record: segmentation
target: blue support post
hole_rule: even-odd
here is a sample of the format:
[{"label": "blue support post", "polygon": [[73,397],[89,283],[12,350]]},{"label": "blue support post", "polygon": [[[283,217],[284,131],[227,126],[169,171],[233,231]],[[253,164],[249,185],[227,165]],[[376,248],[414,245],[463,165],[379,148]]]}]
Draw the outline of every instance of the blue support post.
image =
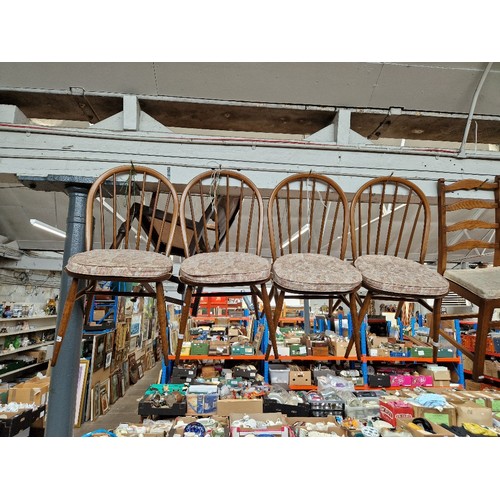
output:
[{"label": "blue support post", "polygon": [[399,340],[402,341],[403,341],[403,334],[404,326],[400,318],[398,318],[397,321],[398,321],[399,331]]},{"label": "blue support post", "polygon": [[420,313],[418,313],[418,323],[419,327],[423,327],[423,315]]},{"label": "blue support post", "polygon": [[[353,330],[351,313],[350,312],[347,314],[348,328],[348,334],[349,340],[352,336]],[[342,332],[342,329],[341,330]]]},{"label": "blue support post", "polygon": [[389,337],[391,335],[391,331],[392,323],[391,321],[387,321],[386,324],[387,332]]},{"label": "blue support post", "polygon": [[[463,355],[461,351],[457,350],[458,354],[458,356],[460,359],[460,363],[458,364],[457,371],[459,379],[459,383],[463,386],[465,386],[465,381],[463,363]],[[457,318],[454,322],[455,330],[455,336],[456,340],[460,345],[461,343],[461,337],[460,322]]]},{"label": "blue support post", "polygon": [[364,383],[366,386],[368,383],[368,373],[366,357],[366,321],[363,321],[361,325],[360,331],[361,347],[361,353],[363,358],[361,365],[362,374]]},{"label": "blue support post", "polygon": [[[265,317],[260,320],[264,326],[264,330],[262,340],[262,344],[261,342],[263,352],[266,353],[269,341],[269,332],[267,322]],[[269,362],[265,361],[263,361],[263,371],[264,381],[269,384]]]}]

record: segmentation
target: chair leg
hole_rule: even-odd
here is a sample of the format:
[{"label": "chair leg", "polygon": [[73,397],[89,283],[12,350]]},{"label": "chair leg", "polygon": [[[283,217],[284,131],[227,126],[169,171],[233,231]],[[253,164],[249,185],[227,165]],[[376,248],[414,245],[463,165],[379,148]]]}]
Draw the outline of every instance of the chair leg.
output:
[{"label": "chair leg", "polygon": [[[88,295],[88,299],[86,301],[84,312],[84,325],[89,323],[90,319],[90,315],[95,297],[93,294],[89,294],[91,295]],[[93,292],[95,289],[97,285],[97,281],[95,280],[90,283],[90,285],[88,289],[89,292]]]},{"label": "chair leg", "polygon": [[252,293],[251,296],[252,301],[255,313],[255,316],[256,320],[259,320],[259,308],[257,295],[254,293]]},{"label": "chair leg", "polygon": [[430,337],[432,338],[433,352],[433,362],[435,363],[437,362],[437,358],[439,343],[440,328],[441,322],[441,318],[442,298],[436,298],[434,302],[432,313],[432,323],[430,331]]},{"label": "chair leg", "polygon": [[188,318],[191,305],[191,301],[193,288],[192,286],[188,285],[186,289],[186,293],[184,299],[184,304],[182,309],[177,345],[175,356],[175,364],[178,364],[182,348]]},{"label": "chair leg", "polygon": [[[275,359],[278,360],[279,358],[277,345],[276,338],[276,328],[272,312],[270,303],[270,299],[267,291],[266,284],[262,284],[261,287],[262,293],[262,297],[264,308],[264,312],[267,320],[270,340],[272,344],[274,352]],[[267,350],[265,359],[267,362],[269,355],[269,349]]]},{"label": "chair leg", "polygon": [[197,316],[200,302],[201,300],[201,295],[200,295],[203,291],[203,287],[199,286],[201,287],[197,287],[195,293],[195,297],[193,301],[192,310],[191,312],[192,316]]},{"label": "chair leg", "polygon": [[[349,296],[349,305],[350,309],[352,326],[353,330],[352,336],[356,345],[357,359],[361,360],[362,351],[361,350],[361,343],[360,326],[357,310],[357,297],[356,299],[357,292],[352,292]],[[342,330],[340,324],[339,326],[340,333]]]},{"label": "chair leg", "polygon": [[157,312],[159,324],[160,332],[160,336],[162,343],[162,349],[165,365],[168,365],[168,357],[169,349],[167,335],[166,333],[167,329],[166,306],[164,294],[164,288],[162,282],[157,282],[156,285]]},{"label": "chair leg", "polygon": [[[277,298],[276,299],[276,303],[273,320],[274,336],[278,326],[279,320],[283,307],[285,295],[285,291],[279,291],[276,289]],[[269,341],[265,355],[265,360],[268,361],[270,354],[272,345]],[[275,356],[277,360],[277,358],[275,351]]]},{"label": "chair leg", "polygon": [[53,355],[51,361],[51,366],[54,367],[56,365],[59,354],[61,347],[67,328],[71,315],[76,298],[79,282],[79,278],[73,278],[70,286],[64,307],[61,319],[57,333],[55,342]]},{"label": "chair leg", "polygon": [[489,303],[485,303],[479,306],[478,325],[476,335],[475,351],[473,365],[473,380],[478,381],[483,377],[484,371],[484,365],[486,354],[486,345],[489,326],[494,308]]},{"label": "chair leg", "polygon": [[[357,338],[360,338],[360,331],[361,325],[368,310],[371,302],[372,292],[368,291],[364,301],[361,306],[359,314],[357,314],[355,319],[353,322],[353,333],[347,347],[346,352],[347,353],[343,356],[347,359],[354,344]],[[355,301],[357,301],[357,293],[353,293]]]}]

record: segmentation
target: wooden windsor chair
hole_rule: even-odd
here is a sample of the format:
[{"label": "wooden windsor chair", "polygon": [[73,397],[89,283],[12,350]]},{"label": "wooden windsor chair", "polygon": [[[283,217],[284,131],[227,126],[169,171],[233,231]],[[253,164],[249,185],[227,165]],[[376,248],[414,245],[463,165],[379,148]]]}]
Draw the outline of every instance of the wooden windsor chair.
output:
[{"label": "wooden windsor chair", "polygon": [[[263,301],[266,317],[270,318],[270,302],[266,285],[270,278],[271,263],[261,256],[263,223],[263,203],[261,194],[253,182],[245,176],[237,172],[226,170],[211,170],[202,173],[190,181],[183,191],[180,203],[180,218],[186,258],[180,265],[179,280],[186,285],[186,290],[179,328],[179,334],[175,354],[175,365],[179,362],[189,314],[196,310],[197,305],[196,298],[202,296],[225,296],[232,293],[227,289],[238,288],[237,295],[252,295],[255,311],[258,312],[257,297]],[[192,229],[192,233],[189,232],[189,221],[199,221]],[[276,339],[271,339],[277,352]],[[209,288],[208,292],[202,291]]]},{"label": "wooden windsor chair", "polygon": [[[272,282],[275,289],[276,305],[273,320],[270,324],[270,333],[274,335],[286,296],[297,297],[304,299],[320,299],[337,300],[336,305],[343,302],[350,308],[353,321],[357,321],[357,306],[355,293],[361,284],[361,274],[352,264],[344,260],[348,241],[348,202],[345,194],[338,184],[326,176],[313,173],[289,175],[276,186],[271,194],[268,205],[268,226],[273,263],[272,272]],[[358,358],[361,356],[359,338],[356,341]],[[268,348],[266,360],[271,352]]]},{"label": "wooden windsor chair", "polygon": [[[164,175],[148,167],[126,165],[113,168],[105,172],[96,179],[89,191],[86,208],[85,250],[70,257],[64,270],[72,279],[57,332],[54,353],[51,363],[55,367],[75,301],[87,296],[86,317],[92,298],[97,295],[145,297],[156,297],[159,328],[164,359],[168,359],[166,307],[163,282],[171,278],[173,265],[169,256],[178,216],[179,201],[174,187]],[[146,233],[142,225],[146,212],[150,212],[154,217],[161,212],[163,216],[159,220],[161,233],[168,225],[168,232],[163,246],[153,242],[153,225]],[[135,285],[133,291],[120,291],[120,287],[112,286],[110,290],[100,291],[97,284],[102,281],[116,283],[131,283]],[[79,291],[80,282],[85,282],[85,286]]]},{"label": "wooden windsor chair", "polygon": [[[398,304],[395,313],[396,318],[400,317],[404,302],[417,302],[429,311],[440,310],[440,301],[448,292],[449,287],[447,281],[436,271],[425,264],[431,219],[430,205],[424,193],[417,185],[406,179],[390,176],[385,176],[370,180],[360,187],[352,199],[350,209],[350,224],[352,253],[355,267],[361,272],[363,278],[362,285],[366,292],[364,299],[359,297],[360,307],[357,325],[360,326],[373,300],[395,300]],[[350,341],[347,352],[353,347]]]}]

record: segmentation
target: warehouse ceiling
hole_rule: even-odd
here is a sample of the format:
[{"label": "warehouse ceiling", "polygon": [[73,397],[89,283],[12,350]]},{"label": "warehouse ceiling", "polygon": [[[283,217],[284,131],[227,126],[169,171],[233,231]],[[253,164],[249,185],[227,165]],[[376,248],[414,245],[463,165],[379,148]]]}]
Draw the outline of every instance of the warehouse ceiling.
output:
[{"label": "warehouse ceiling", "polygon": [[[179,62],[91,63],[0,62],[0,104],[16,105],[32,123],[47,126],[87,128],[122,111],[124,94],[138,96],[140,109],[174,132],[249,137],[247,136],[304,139],[332,123],[339,109],[351,110],[351,128],[367,141],[377,144],[413,144],[423,147],[460,148],[475,92],[488,64],[479,62],[355,62],[327,63],[321,62],[279,63]],[[0,246],[13,243],[24,251],[63,250],[64,240],[33,227],[28,220],[36,218],[64,230],[68,203],[65,193],[33,191],[14,178],[0,185]],[[498,151],[500,138],[500,63],[494,63],[485,79],[475,103],[474,116],[467,142],[477,149]]]}]

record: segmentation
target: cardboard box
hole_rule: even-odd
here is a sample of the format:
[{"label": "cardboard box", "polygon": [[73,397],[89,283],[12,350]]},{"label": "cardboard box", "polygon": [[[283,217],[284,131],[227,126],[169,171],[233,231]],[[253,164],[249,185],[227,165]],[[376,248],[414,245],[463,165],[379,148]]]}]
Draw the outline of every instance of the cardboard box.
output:
[{"label": "cardboard box", "polygon": [[[286,416],[280,413],[233,413],[229,415],[231,437],[245,437],[249,435],[255,435],[279,437],[288,437],[289,435]],[[247,427],[240,423],[243,418],[247,416],[257,421],[269,422],[268,421],[275,422],[275,425],[266,425],[266,428],[255,429],[251,427]],[[276,423],[277,421],[281,421],[281,423]]]},{"label": "cardboard box", "polygon": [[[334,353],[333,354],[340,357],[345,357],[346,352],[349,341],[348,339],[336,339],[330,344],[333,348]],[[356,358],[356,349],[354,345],[349,354],[348,358]]]},{"label": "cardboard box", "polygon": [[292,344],[289,346],[290,352],[290,356],[305,356],[308,354],[306,345],[298,344]]},{"label": "cardboard box", "polygon": [[432,387],[434,382],[432,376],[428,375],[412,375],[411,378],[412,380],[411,385],[415,387]]},{"label": "cardboard box", "polygon": [[196,415],[215,414],[217,411],[218,393],[211,393],[209,394],[186,394],[186,401],[187,405],[186,414],[189,415]]},{"label": "cardboard box", "polygon": [[410,375],[390,375],[390,386],[393,387],[411,387],[412,385],[412,376]]},{"label": "cardboard box", "polygon": [[181,356],[189,356],[191,352],[191,342],[189,341],[184,341],[181,350]]},{"label": "cardboard box", "polygon": [[[448,368],[437,365],[427,365],[425,366],[418,366],[417,369],[418,373],[422,375],[432,376],[434,381],[448,381],[448,384],[451,379],[451,374]],[[437,369],[432,369],[431,367],[435,367]]]},{"label": "cardboard box", "polygon": [[431,347],[419,346],[415,347],[411,347],[409,350],[409,357],[418,357],[431,358],[433,355],[433,348]]},{"label": "cardboard box", "polygon": [[220,416],[228,416],[233,413],[263,413],[263,402],[261,398],[257,399],[219,399],[217,402],[217,409],[216,414]]},{"label": "cardboard box", "polygon": [[[203,425],[205,418],[198,418],[194,416],[183,416],[175,419],[174,423],[168,433],[168,437],[184,437],[184,431],[187,424],[194,422],[199,422]],[[224,437],[229,437],[229,419],[226,417],[215,415],[210,416],[210,418],[216,421],[218,425],[224,428]],[[178,425],[182,422],[183,425]]]},{"label": "cardboard box", "polygon": [[390,380],[390,376],[387,374],[376,374],[374,375],[368,375],[368,383],[369,387],[390,387],[391,383]]},{"label": "cardboard box", "polygon": [[208,355],[209,349],[209,343],[205,341],[193,341],[191,344],[190,354],[193,355]]},{"label": "cardboard box", "polygon": [[442,427],[438,424],[430,421],[430,423],[435,434],[427,432],[422,429],[418,429],[413,426],[409,425],[412,421],[411,419],[406,419],[402,418],[397,420],[397,428],[409,432],[412,436],[417,437],[456,437],[456,435],[446,429]]},{"label": "cardboard box", "polygon": [[278,345],[278,355],[281,356],[290,356],[290,350],[289,346],[282,345]]},{"label": "cardboard box", "polygon": [[8,402],[29,403],[34,403],[37,405],[42,405],[47,403],[50,384],[50,377],[40,378],[35,377],[35,378],[28,380],[27,382],[21,383],[9,389]]},{"label": "cardboard box", "polygon": [[413,406],[414,418],[424,418],[431,422],[439,424],[445,424],[451,426],[456,425],[456,410],[454,406],[448,403],[441,411],[435,408],[430,408],[422,406],[410,401],[407,402]]},{"label": "cardboard box", "polygon": [[[346,437],[346,431],[343,427],[338,426],[333,416],[329,415],[324,417],[293,417],[287,416],[286,419],[289,426],[292,427],[295,435],[295,437],[305,437],[306,432],[300,432],[306,429],[306,424],[310,423],[315,424],[323,424],[325,425],[330,424],[325,432],[335,434],[340,437]],[[294,425],[299,424],[301,425]]]},{"label": "cardboard box", "polygon": [[34,359],[36,363],[41,363],[45,361],[46,359],[46,354],[47,354],[45,350],[39,349],[41,350],[37,350],[27,351],[22,354],[26,355]]},{"label": "cardboard box", "polygon": [[380,409],[379,409],[381,418],[389,423],[394,427],[398,426],[397,425],[397,420],[401,418],[413,418],[414,413],[413,408],[410,404],[403,400],[399,399],[386,398],[382,397],[384,398],[380,398]]},{"label": "cardboard box", "polygon": [[457,425],[460,426],[466,423],[474,423],[487,426],[493,426],[493,416],[492,409],[478,404],[472,401],[468,401],[463,403],[453,403],[453,405],[456,409],[457,421]]},{"label": "cardboard box", "polygon": [[218,356],[223,356],[230,355],[230,343],[226,341],[210,341],[209,346],[209,355]]},{"label": "cardboard box", "polygon": [[289,377],[289,385],[296,385],[300,386],[307,385],[311,385],[312,379],[311,371],[290,370]]}]

